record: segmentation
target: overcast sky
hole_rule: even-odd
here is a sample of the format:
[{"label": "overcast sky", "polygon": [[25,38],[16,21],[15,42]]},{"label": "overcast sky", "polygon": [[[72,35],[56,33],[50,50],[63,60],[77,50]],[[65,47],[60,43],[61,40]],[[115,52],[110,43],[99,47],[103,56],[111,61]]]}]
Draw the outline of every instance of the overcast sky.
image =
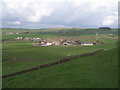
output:
[{"label": "overcast sky", "polygon": [[0,10],[0,13],[2,13],[2,26],[4,27],[15,28],[42,28],[61,27],[78,27],[82,28],[89,27],[99,27],[103,26],[116,27],[118,26],[118,1],[120,0],[2,0],[4,1],[0,1],[0,5],[1,3],[3,7],[2,10],[2,12]]}]

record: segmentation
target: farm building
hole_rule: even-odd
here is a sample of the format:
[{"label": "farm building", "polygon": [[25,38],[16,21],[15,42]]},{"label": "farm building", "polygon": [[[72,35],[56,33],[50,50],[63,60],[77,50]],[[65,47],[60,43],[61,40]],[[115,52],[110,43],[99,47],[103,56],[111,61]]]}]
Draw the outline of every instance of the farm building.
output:
[{"label": "farm building", "polygon": [[40,43],[35,43],[39,46],[60,46],[58,45],[65,46],[90,46],[99,44],[103,44],[103,42],[99,41],[100,40],[94,41],[89,42],[91,41],[85,41],[75,40],[71,40],[65,39],[63,40],[59,39],[58,41],[53,39],[54,40],[50,39],[41,39],[43,40],[38,42]]},{"label": "farm building", "polygon": [[60,41],[52,41],[52,44],[55,45],[60,45],[61,44]]},{"label": "farm building", "polygon": [[54,44],[52,43],[46,43],[47,46],[52,46]]},{"label": "farm building", "polygon": [[50,43],[40,42],[42,43],[33,43],[33,46],[52,46],[54,44]]},{"label": "farm building", "polygon": [[108,34],[108,36],[113,37],[114,37],[116,36],[112,34]]},{"label": "farm building", "polygon": [[81,45],[86,46],[91,46],[95,44],[94,42],[84,41],[86,42],[81,42]]},{"label": "farm building", "polygon": [[61,44],[64,45],[80,45],[81,43],[81,41],[79,40],[65,40],[61,41]]},{"label": "farm building", "polygon": [[17,37],[14,39],[19,40],[23,40],[25,38],[23,37]]},{"label": "farm building", "polygon": [[52,39],[48,38],[43,40],[45,41],[43,42],[48,42],[53,44],[54,45],[60,45],[61,44],[60,39]]},{"label": "farm building", "polygon": [[24,40],[30,40],[30,38],[29,37],[25,37]]},{"label": "farm building", "polygon": [[38,38],[28,37],[17,37],[14,39],[19,40],[25,40],[38,41],[44,41],[42,39],[37,37]]},{"label": "farm building", "polygon": [[98,40],[97,40],[95,41],[94,42],[95,45],[99,44],[103,44],[104,43]]},{"label": "farm building", "polygon": [[18,35],[20,33],[16,32],[11,32],[7,34],[13,34]]}]

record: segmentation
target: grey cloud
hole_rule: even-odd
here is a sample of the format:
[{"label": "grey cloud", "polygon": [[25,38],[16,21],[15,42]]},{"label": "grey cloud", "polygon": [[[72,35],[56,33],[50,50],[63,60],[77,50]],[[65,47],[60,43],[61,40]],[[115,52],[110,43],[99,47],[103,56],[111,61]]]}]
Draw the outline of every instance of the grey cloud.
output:
[{"label": "grey cloud", "polygon": [[[52,27],[62,26],[79,27],[96,27],[103,26],[102,24],[107,17],[109,16],[113,16],[118,15],[113,12],[117,12],[117,8],[115,5],[117,5],[117,0],[114,3],[114,6],[110,4],[113,4],[111,3],[100,5],[104,3],[102,3],[97,5],[95,5],[96,7],[94,8],[94,2],[93,2],[94,0],[90,2],[90,0],[81,0],[81,3],[77,3],[75,4],[71,2],[68,1],[67,3],[63,1],[63,2],[48,3],[44,2],[40,0],[35,0],[33,5],[38,5],[37,7],[32,6],[31,8],[32,2],[30,4],[28,0],[25,0],[27,4],[24,4],[24,8],[23,8],[19,10],[12,7],[12,9],[9,9],[6,3],[2,4],[4,5],[3,16],[3,26],[10,27],[16,27],[20,25],[11,25],[8,23],[11,22],[19,21],[23,24],[21,24],[22,27],[36,28],[40,28],[47,27],[45,28]],[[111,24],[107,26],[117,27],[117,20],[115,19],[112,24]],[[36,1],[41,1],[42,5],[41,3],[42,7],[40,7],[39,4],[35,4],[38,2]],[[30,1],[34,1],[32,0],[30,0]],[[99,0],[97,1],[101,2]],[[108,2],[110,1],[108,0],[107,0]],[[12,10],[16,9],[15,10],[15,11]],[[22,5],[22,2],[21,3]]]}]

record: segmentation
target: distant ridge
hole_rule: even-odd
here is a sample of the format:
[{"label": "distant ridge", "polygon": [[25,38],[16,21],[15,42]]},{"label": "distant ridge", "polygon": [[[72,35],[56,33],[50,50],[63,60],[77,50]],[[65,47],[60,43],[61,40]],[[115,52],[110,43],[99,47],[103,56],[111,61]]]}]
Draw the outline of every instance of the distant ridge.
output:
[{"label": "distant ridge", "polygon": [[78,28],[66,27],[57,27],[55,28],[43,28],[41,29],[48,30],[66,30],[64,29],[70,30],[74,29],[75,30],[85,30],[87,28]]}]

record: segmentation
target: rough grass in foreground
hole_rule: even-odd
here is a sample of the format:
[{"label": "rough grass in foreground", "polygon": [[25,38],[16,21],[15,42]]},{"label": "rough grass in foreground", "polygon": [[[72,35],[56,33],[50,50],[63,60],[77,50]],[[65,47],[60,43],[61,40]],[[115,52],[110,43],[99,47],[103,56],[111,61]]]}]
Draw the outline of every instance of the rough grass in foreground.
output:
[{"label": "rough grass in foreground", "polygon": [[117,48],[106,51],[105,51],[98,53],[95,55],[82,58],[80,58],[76,60],[64,63],[47,68],[41,70],[29,72],[24,74],[8,78],[4,79],[3,80],[3,87],[6,88],[22,88],[20,87],[27,88],[117,88],[118,86],[118,69],[117,71],[118,65],[118,48]]}]

